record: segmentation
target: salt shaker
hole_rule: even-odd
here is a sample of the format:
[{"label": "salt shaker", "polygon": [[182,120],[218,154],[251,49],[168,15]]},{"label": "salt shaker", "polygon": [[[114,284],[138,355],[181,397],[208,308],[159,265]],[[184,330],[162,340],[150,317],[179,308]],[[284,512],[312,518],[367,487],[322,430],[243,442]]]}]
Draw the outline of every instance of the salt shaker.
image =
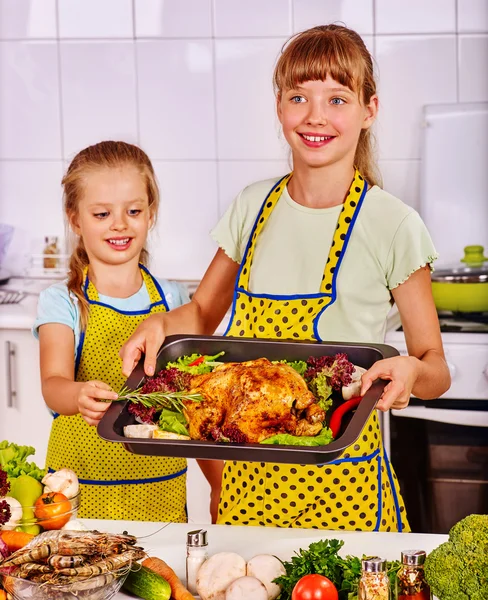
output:
[{"label": "salt shaker", "polygon": [[207,530],[196,530],[188,532],[187,537],[186,577],[188,591],[196,596],[197,593],[196,586],[198,570],[208,557],[207,548]]}]

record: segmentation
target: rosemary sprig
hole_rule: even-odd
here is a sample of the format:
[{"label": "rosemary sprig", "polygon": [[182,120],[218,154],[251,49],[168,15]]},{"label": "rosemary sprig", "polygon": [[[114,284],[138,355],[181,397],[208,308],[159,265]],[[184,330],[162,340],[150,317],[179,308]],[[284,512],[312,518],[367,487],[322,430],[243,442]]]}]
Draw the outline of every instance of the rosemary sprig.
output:
[{"label": "rosemary sprig", "polygon": [[130,390],[125,387],[119,393],[118,401],[129,401],[136,404],[140,404],[148,408],[152,408],[161,409],[165,408],[177,411],[182,412],[184,405],[183,400],[189,400],[197,402],[203,401],[204,397],[199,393],[192,394],[185,392],[165,392],[161,391],[146,393],[141,393],[142,387],[135,390]]}]

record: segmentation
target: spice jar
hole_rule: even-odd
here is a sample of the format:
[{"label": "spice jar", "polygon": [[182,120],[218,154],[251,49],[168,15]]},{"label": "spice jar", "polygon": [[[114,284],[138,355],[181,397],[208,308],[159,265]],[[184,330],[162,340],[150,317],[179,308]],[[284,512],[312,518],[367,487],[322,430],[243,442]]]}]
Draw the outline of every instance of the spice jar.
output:
[{"label": "spice jar", "polygon": [[390,585],[388,576],[386,570],[386,560],[378,557],[370,557],[361,561],[362,567],[361,577],[359,583],[358,600],[390,600]]},{"label": "spice jar", "polygon": [[197,594],[196,585],[198,571],[200,567],[208,558],[207,547],[207,530],[196,530],[187,533],[186,577],[187,587],[188,591],[195,595]]},{"label": "spice jar", "polygon": [[43,253],[44,254],[43,265],[44,268],[58,268],[59,264],[58,258],[50,256],[59,254],[58,247],[58,237],[45,237],[45,247]]},{"label": "spice jar", "polygon": [[425,582],[424,565],[426,555],[425,551],[419,550],[409,550],[401,553],[401,559],[402,565],[397,574],[396,585],[397,600],[430,600],[432,596],[429,585]]}]

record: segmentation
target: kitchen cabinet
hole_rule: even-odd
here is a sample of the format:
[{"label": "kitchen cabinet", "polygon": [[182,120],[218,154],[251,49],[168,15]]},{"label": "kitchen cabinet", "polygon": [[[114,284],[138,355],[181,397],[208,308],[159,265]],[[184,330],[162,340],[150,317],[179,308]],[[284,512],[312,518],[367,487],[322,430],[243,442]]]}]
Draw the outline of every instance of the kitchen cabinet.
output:
[{"label": "kitchen cabinet", "polygon": [[29,329],[18,329],[0,328],[0,441],[6,439],[17,444],[33,446],[36,450],[35,456],[30,459],[43,468],[45,461],[49,436],[52,420],[51,414],[44,402],[41,391],[39,359],[39,345]]}]

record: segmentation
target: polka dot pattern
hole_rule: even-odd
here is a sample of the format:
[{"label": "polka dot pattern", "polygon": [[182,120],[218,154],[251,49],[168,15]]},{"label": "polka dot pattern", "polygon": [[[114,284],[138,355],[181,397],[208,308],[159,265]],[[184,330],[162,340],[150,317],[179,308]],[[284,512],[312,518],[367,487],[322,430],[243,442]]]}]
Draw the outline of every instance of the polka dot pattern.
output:
[{"label": "polka dot pattern", "polygon": [[221,497],[218,520],[219,524],[242,524],[296,528],[311,528],[362,531],[400,531],[393,488],[399,500],[398,512],[402,521],[401,530],[410,531],[403,502],[399,494],[398,483],[393,471],[391,482],[386,465],[387,458],[379,441],[379,424],[375,411],[366,424],[359,439],[335,461],[322,466],[231,462],[226,463],[223,475]]},{"label": "polka dot pattern", "polygon": [[[375,411],[366,424],[359,439],[334,462],[320,467],[297,465],[229,462],[225,465],[218,519],[219,524],[250,525],[370,531],[396,531],[400,529],[397,514],[401,517],[403,531],[410,531],[394,471],[389,477],[377,416]],[[314,321],[332,301],[335,294],[335,281],[351,227],[360,205],[360,199],[366,183],[357,170],[338,221],[320,288],[320,294],[309,296],[266,297],[253,295],[249,290],[250,272],[256,241],[291,175],[287,176],[276,185],[265,201],[255,223],[249,247],[239,277],[232,321],[228,332],[231,336],[315,341]],[[395,503],[395,494],[398,500],[398,512]]]},{"label": "polka dot pattern", "polygon": [[313,296],[292,296],[275,298],[269,297],[264,298],[255,296],[248,291],[251,267],[257,239],[273,209],[276,205],[291,174],[288,175],[275,186],[264,203],[258,216],[251,237],[251,242],[239,276],[237,293],[234,307],[235,313],[227,335],[239,337],[272,338],[287,340],[317,340],[314,330],[314,321],[333,299],[335,292],[335,280],[340,264],[341,257],[345,249],[349,229],[356,213],[360,208],[360,198],[366,183],[357,170],[354,179],[339,217],[320,287],[320,293]]},{"label": "polka dot pattern", "polygon": [[[186,522],[186,473],[173,477],[177,473],[185,471],[186,463],[185,459],[135,455],[126,451],[123,445],[104,441],[98,435],[95,428],[88,425],[80,415],[57,417],[53,422],[48,449],[47,466],[55,470],[64,467],[72,468],[81,480],[104,481],[105,485],[81,484],[82,501],[78,515],[83,518],[144,520]],[[90,303],[90,313],[77,374],[76,381],[103,380],[117,390],[125,383],[118,351],[139,324],[151,313],[166,311],[163,303],[157,304],[146,314],[122,314],[106,306],[98,305],[98,294],[90,281],[87,292]],[[151,276],[141,269],[152,305],[162,299]],[[134,481],[165,477],[171,477],[165,481],[130,483]]]}]

